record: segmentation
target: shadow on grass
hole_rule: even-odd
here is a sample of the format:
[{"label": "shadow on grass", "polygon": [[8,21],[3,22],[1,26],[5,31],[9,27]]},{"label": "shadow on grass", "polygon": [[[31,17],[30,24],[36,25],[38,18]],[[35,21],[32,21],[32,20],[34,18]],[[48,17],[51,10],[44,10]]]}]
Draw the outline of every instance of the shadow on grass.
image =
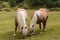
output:
[{"label": "shadow on grass", "polygon": [[25,39],[28,38],[29,40],[34,36],[35,36],[39,35],[40,37],[50,33],[55,29],[47,29],[47,31],[40,34],[40,32],[39,34],[40,30],[36,30],[35,34],[31,36],[28,35],[23,39],[22,38],[20,33],[18,32],[16,33],[16,37],[13,36],[13,33],[15,32],[11,31],[1,34],[0,35],[1,36],[0,39],[7,40],[21,40],[19,39],[23,40]]}]

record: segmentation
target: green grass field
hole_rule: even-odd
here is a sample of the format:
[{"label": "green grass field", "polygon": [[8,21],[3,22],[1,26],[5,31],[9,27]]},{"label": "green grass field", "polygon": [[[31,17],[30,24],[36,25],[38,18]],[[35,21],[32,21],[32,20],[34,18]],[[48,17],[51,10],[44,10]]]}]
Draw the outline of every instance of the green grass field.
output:
[{"label": "green grass field", "polygon": [[[13,37],[14,29],[14,21],[15,11],[11,10],[10,12],[2,11],[0,11],[0,40],[60,40],[60,11],[49,11],[49,17],[47,23],[46,31],[47,29],[47,31],[42,33],[41,35],[39,32],[40,30],[38,24],[35,25],[35,31],[36,29],[35,35],[31,36],[26,36],[26,38],[25,39],[21,39],[20,33],[18,31],[16,37]],[[27,24],[29,24],[31,15],[35,10],[28,10],[28,15]]]}]

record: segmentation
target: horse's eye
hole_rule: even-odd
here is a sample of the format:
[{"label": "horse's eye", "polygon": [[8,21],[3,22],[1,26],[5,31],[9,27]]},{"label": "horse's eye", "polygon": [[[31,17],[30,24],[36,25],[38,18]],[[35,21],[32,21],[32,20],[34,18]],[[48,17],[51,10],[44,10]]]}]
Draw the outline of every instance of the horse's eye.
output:
[{"label": "horse's eye", "polygon": [[22,28],[23,30],[23,27]]},{"label": "horse's eye", "polygon": [[31,26],[34,27],[34,25]]}]

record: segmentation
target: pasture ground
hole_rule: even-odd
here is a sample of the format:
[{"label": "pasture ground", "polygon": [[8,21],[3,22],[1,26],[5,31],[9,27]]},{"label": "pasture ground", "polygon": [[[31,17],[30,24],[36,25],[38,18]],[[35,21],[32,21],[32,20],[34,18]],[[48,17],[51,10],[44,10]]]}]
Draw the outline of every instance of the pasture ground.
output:
[{"label": "pasture ground", "polygon": [[[60,11],[49,11],[49,17],[47,23],[46,29],[47,31],[42,33],[41,35],[39,32],[40,30],[38,24],[35,25],[35,31],[36,29],[35,35],[31,36],[26,36],[26,38],[25,39],[21,39],[20,33],[17,31],[17,33],[16,37],[13,37],[14,29],[14,22],[15,10],[11,10],[10,12],[2,11],[0,11],[0,40],[60,40]],[[31,15],[35,10],[27,10],[28,12],[27,24],[29,24]]]}]

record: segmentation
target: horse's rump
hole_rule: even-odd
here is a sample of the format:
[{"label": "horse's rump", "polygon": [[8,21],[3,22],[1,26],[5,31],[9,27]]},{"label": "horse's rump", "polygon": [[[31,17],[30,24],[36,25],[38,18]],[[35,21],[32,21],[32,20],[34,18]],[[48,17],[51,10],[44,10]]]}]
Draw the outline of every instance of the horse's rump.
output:
[{"label": "horse's rump", "polygon": [[47,18],[48,14],[48,10],[45,8],[41,8],[39,9],[41,16],[37,19],[40,19],[40,21]]}]

